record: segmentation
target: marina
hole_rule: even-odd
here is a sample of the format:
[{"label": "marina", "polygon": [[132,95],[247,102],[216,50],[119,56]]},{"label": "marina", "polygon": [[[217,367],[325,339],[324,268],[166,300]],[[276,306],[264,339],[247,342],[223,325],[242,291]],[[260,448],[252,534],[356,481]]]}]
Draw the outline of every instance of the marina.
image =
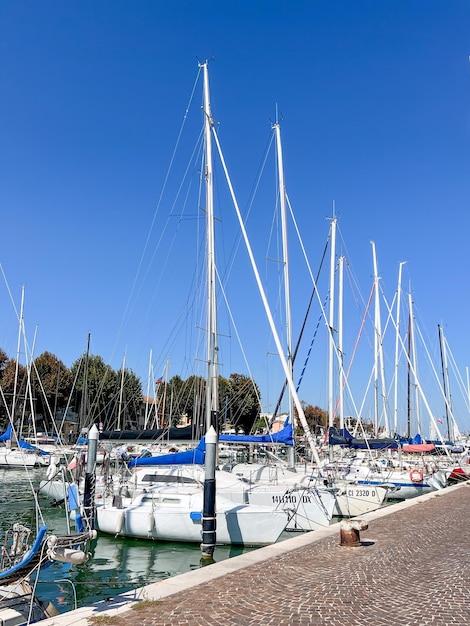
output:
[{"label": "marina", "polygon": [[[401,249],[398,236],[389,248],[398,211],[382,201],[363,219],[364,189],[374,178],[371,157],[392,148],[382,140],[367,150],[362,174],[346,169],[363,191],[357,197],[339,177],[319,202],[309,186],[319,178],[320,143],[310,141],[304,157],[291,148],[307,131],[287,125],[277,102],[264,155],[255,169],[253,146],[260,144],[256,106],[231,118],[234,95],[225,88],[240,75],[229,65],[219,70],[213,55],[197,62],[167,170],[160,164],[176,118],[155,113],[179,109],[186,71],[142,77],[142,86],[121,83],[140,106],[155,109],[149,118],[134,114],[147,128],[150,153],[139,142],[121,151],[130,173],[120,191],[126,204],[97,194],[73,208],[73,199],[80,196],[66,177],[68,201],[57,202],[67,217],[85,221],[85,207],[102,219],[99,244],[93,245],[90,219],[86,249],[107,263],[79,273],[87,283],[86,299],[76,286],[65,318],[80,314],[66,334],[31,332],[30,322],[37,313],[22,282],[21,299],[14,295],[20,272],[14,268],[12,284],[1,266],[14,323],[0,345],[0,626],[93,626],[94,622],[119,626],[302,624],[372,626],[470,625],[470,598],[468,592],[470,488],[470,371],[459,362],[467,356],[462,339],[447,341],[447,321],[431,333],[423,325],[443,317],[434,278],[444,272],[425,272],[432,308],[406,268],[410,251],[419,255],[418,237]],[[86,350],[72,361],[75,339],[95,316],[107,327],[87,332]],[[114,153],[127,134],[121,119],[114,132],[98,141]],[[328,230],[320,238],[319,216],[334,189],[346,195],[327,209]],[[99,177],[104,190],[119,185],[117,161],[104,159],[112,178]],[[69,304],[59,271],[49,283],[49,293]],[[157,181],[146,167],[165,178],[150,221],[149,200]],[[129,121],[127,100],[108,88],[92,100],[97,105],[109,90]],[[212,108],[209,73],[213,74],[224,109]],[[73,266],[79,247],[70,245],[67,267],[67,279],[78,275]],[[346,239],[339,222],[350,210],[353,217]],[[82,161],[99,168],[77,149],[74,180]],[[284,162],[291,172],[293,207],[287,192]],[[107,243],[124,243],[116,264]],[[399,157],[376,171],[398,172]],[[47,143],[39,142],[49,170],[53,168]],[[379,240],[364,247],[365,225]],[[44,213],[43,220],[56,235],[63,230]],[[96,278],[106,302],[92,296]],[[387,187],[377,178],[376,194],[387,196]],[[347,161],[359,161],[361,139]],[[304,94],[291,103],[297,118]],[[294,81],[308,90],[305,71]],[[292,90],[284,78],[278,85],[287,96]],[[393,186],[411,192],[404,178]],[[83,177],[83,189],[98,189]],[[53,351],[66,352],[68,366]],[[280,126],[287,137],[285,158]],[[150,195],[137,197],[144,183]],[[148,89],[157,79],[162,91]],[[357,137],[377,134],[371,127]],[[396,156],[410,151],[396,145]],[[433,211],[445,214],[443,201]],[[312,128],[319,126],[312,107]],[[318,69],[306,64],[314,78]]]}]

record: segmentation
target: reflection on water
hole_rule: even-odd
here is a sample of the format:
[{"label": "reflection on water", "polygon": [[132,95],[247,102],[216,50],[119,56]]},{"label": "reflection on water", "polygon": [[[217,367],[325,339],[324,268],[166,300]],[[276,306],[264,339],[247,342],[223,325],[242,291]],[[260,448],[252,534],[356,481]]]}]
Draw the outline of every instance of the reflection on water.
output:
[{"label": "reflection on water", "polygon": [[[40,572],[37,593],[40,598],[46,602],[53,601],[60,613],[74,608],[75,598],[79,607],[179,574],[202,567],[200,546],[193,544],[185,544],[126,539],[100,535],[91,545],[91,556],[87,563],[80,565],[54,563]],[[35,529],[35,515],[34,492],[45,473],[43,468],[26,472],[22,470],[0,470],[0,534],[3,539],[4,532],[16,521]],[[39,502],[44,520],[51,533],[66,533],[65,511],[50,506],[47,500],[40,498]],[[214,555],[215,563],[251,550],[237,546],[217,546]]]}]

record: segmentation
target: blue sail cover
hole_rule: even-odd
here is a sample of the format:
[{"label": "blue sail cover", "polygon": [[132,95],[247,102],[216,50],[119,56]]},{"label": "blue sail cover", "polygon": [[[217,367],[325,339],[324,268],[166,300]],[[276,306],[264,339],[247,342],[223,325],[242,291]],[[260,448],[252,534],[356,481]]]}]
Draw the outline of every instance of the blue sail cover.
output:
[{"label": "blue sail cover", "polygon": [[337,428],[330,427],[328,431],[328,443],[331,445],[339,445],[355,449],[393,449],[398,447],[398,442],[392,438],[354,438],[347,429],[342,429],[338,432]]},{"label": "blue sail cover", "polygon": [[[36,450],[41,455],[47,455],[50,453],[45,451],[41,450],[35,446],[21,439],[18,442],[19,447],[25,449],[32,450]],[[6,430],[0,437],[0,441],[7,441],[11,440],[12,436],[12,426],[13,425],[9,424]]]},{"label": "blue sail cover", "polygon": [[40,455],[45,456],[51,454],[47,451],[41,450],[41,449],[25,441],[20,439],[18,442],[20,448],[37,451]]},{"label": "blue sail cover", "polygon": [[[205,438],[203,437],[198,446],[194,449],[186,451],[150,457],[141,457],[130,460],[127,467],[132,467],[162,465],[177,465],[204,464],[205,460]],[[293,438],[292,425],[288,424],[281,430],[275,433],[254,436],[248,435],[220,435],[219,440],[232,443],[259,443],[270,444],[275,443],[287,445],[293,445]]]},{"label": "blue sail cover", "polygon": [[454,442],[447,440],[443,440],[437,439],[439,440],[424,439],[418,432],[413,438],[403,437],[399,437],[400,444],[419,444],[424,443],[433,444],[436,446],[442,446],[444,445],[450,447],[454,446]]},{"label": "blue sail cover", "polygon": [[129,460],[128,467],[132,467],[162,465],[185,465],[204,464],[205,460],[205,440],[203,437],[196,448],[191,450],[150,457],[141,457]]},{"label": "blue sail cover", "polygon": [[4,433],[0,435],[0,441],[6,441],[11,439],[12,433],[12,424],[10,423]]},{"label": "blue sail cover", "polygon": [[288,423],[283,429],[277,432],[260,435],[225,435],[223,434],[219,436],[219,441],[235,443],[253,443],[276,444],[282,444],[292,446],[294,445],[292,424]]}]

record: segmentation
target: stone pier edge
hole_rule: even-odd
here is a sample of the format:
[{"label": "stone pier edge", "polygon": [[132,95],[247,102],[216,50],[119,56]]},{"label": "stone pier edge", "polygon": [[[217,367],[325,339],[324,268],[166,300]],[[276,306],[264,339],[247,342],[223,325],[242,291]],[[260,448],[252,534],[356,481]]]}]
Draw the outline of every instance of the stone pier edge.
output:
[{"label": "stone pier edge", "polygon": [[[67,612],[40,622],[44,626],[90,626],[93,622],[87,618],[102,616],[117,616],[128,611],[137,603],[144,600],[156,601],[234,572],[332,536],[340,534],[340,521],[327,527],[313,531],[300,534],[292,538],[233,557],[211,565],[177,575],[116,596],[108,600],[101,601],[91,605]],[[433,498],[444,497],[448,494],[469,484],[469,480],[456,485],[421,496],[399,502],[360,516],[360,518],[369,523],[373,521],[419,504]]]}]

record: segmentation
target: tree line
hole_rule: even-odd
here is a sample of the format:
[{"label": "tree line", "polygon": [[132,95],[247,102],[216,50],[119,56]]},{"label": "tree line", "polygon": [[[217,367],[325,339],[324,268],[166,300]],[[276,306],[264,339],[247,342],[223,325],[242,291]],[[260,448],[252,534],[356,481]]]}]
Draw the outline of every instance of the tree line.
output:
[{"label": "tree line", "polygon": [[[21,433],[43,431],[55,434],[61,419],[74,422],[74,431],[78,433],[96,423],[106,430],[174,427],[183,424],[204,424],[205,416],[206,382],[202,376],[191,376],[185,380],[176,375],[165,381],[155,380],[155,394],[151,399],[144,396],[140,378],[129,368],[115,370],[104,362],[101,356],[84,354],[69,368],[56,356],[48,351],[43,353],[26,366],[9,357],[4,350],[0,349],[0,427],[4,430],[12,418],[16,426],[21,425]],[[261,400],[259,388],[253,379],[243,374],[233,373],[227,378],[220,376],[218,381],[219,397],[218,425],[220,431],[230,427],[245,433],[264,430],[268,424],[266,418],[261,416]],[[302,402],[307,422],[312,431],[318,434],[328,423],[328,413],[319,407]]]},{"label": "tree line", "polygon": [[[4,429],[12,419],[16,426],[21,425],[21,433],[42,431],[55,433],[60,419],[76,421],[75,433],[96,423],[106,430],[121,429],[159,428],[187,423],[203,422],[205,413],[206,380],[199,376],[191,376],[185,380],[176,375],[166,381],[156,381],[154,398],[144,397],[141,381],[130,368],[116,370],[106,364],[101,356],[84,354],[69,368],[55,355],[45,351],[26,366],[9,357],[4,350],[0,349],[0,427]],[[261,401],[258,385],[249,377],[242,374],[232,373],[229,378],[219,377],[219,429],[230,426],[247,433],[251,432],[254,426],[261,428],[267,424],[260,423]]]}]

